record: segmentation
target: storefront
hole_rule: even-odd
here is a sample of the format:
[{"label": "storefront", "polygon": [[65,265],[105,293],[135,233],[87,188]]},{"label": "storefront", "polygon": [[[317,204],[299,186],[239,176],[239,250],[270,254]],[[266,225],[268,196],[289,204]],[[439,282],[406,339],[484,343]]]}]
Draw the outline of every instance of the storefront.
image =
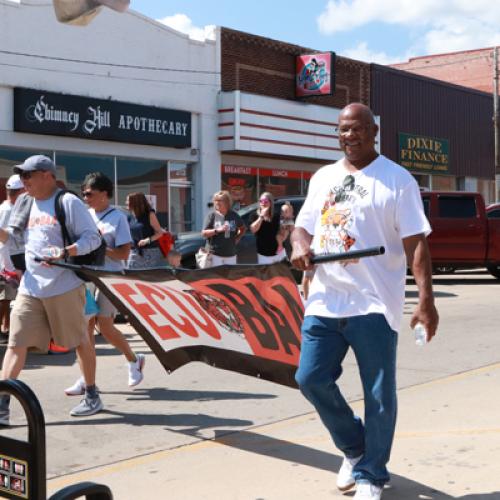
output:
[{"label": "storefront", "polygon": [[[99,170],[115,181],[115,203],[123,207],[130,192],[144,192],[156,210],[162,225],[175,232],[196,229],[203,217],[205,207],[201,201],[221,186],[211,173],[221,168],[214,123],[217,109],[216,97],[220,84],[217,69],[217,47],[215,42],[195,42],[165,26],[131,11],[122,15],[106,10],[85,28],[63,26],[57,23],[51,5],[15,4],[0,0],[0,16],[6,29],[0,31],[0,184],[0,197],[4,195],[5,180],[11,175],[13,166],[32,154],[45,154],[53,158],[57,166],[59,183],[77,192],[86,174]],[[37,32],[36,41],[21,34]]]},{"label": "storefront", "polygon": [[410,170],[423,190],[458,191],[476,191],[482,193],[487,203],[494,202],[494,154],[493,131],[491,119],[493,106],[491,95],[413,74],[378,65],[372,65],[371,88],[372,109],[379,116],[383,132],[381,136],[381,153]]},{"label": "storefront", "polygon": [[233,30],[221,28],[221,73],[222,91],[219,97],[218,108],[219,121],[218,128],[219,149],[221,153],[221,186],[232,193],[237,208],[256,201],[262,192],[269,191],[275,196],[283,197],[306,194],[309,180],[317,169],[342,157],[336,130],[340,110],[351,101],[369,103],[369,65],[364,63],[336,56],[332,53],[311,53],[310,49]]}]

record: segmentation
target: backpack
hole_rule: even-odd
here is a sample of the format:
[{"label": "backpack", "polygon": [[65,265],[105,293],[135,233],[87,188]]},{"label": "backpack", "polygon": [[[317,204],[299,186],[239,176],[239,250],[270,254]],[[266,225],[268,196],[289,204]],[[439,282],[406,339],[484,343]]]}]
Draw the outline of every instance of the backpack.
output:
[{"label": "backpack", "polygon": [[[100,266],[104,265],[106,249],[106,241],[101,237],[101,244],[98,248],[87,254],[70,257],[66,257],[65,261],[75,265]],[[62,190],[57,193],[55,200],[55,215],[61,227],[63,238],[63,242],[64,246],[70,245],[75,242],[70,236],[66,226],[66,215],[64,209],[62,197],[67,193],[70,193],[78,197],[75,193],[69,190]],[[115,209],[111,209],[99,220],[101,220]]]}]

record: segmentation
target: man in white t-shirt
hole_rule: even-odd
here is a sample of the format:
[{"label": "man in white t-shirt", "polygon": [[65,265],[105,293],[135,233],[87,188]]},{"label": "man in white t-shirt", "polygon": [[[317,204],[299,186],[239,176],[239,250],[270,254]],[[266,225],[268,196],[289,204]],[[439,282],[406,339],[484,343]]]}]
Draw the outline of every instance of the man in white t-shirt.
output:
[{"label": "man in white t-shirt", "polygon": [[[397,338],[403,314],[406,267],[411,267],[419,293],[419,301],[410,322],[412,327],[421,322],[426,329],[430,341],[435,334],[438,322],[432,288],[431,263],[426,238],[431,229],[424,213],[418,185],[409,172],[378,153],[374,147],[378,129],[371,110],[363,104],[353,103],[344,108],[339,117],[339,141],[345,157],[336,163],[321,168],[311,179],[306,200],[296,220],[292,241],[292,264],[300,270],[312,270],[311,254],[338,253],[384,245],[386,254],[356,261],[338,262],[318,265],[310,287],[302,330],[301,356],[296,379],[303,394],[315,407],[337,446],[345,455],[337,480],[338,489],[347,491],[356,485],[356,500],[379,500],[389,476],[386,465],[389,460],[396,420],[396,356]],[[349,348],[353,350],[357,360],[365,397],[365,413],[364,422],[354,414],[342,395],[336,383],[342,372],[341,364]]]}]

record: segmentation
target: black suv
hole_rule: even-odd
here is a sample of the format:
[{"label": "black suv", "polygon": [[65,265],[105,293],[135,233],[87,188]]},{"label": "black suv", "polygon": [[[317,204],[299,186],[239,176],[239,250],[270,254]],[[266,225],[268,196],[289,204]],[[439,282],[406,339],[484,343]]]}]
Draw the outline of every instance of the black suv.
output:
[{"label": "black suv", "polygon": [[[256,250],[255,237],[251,232],[249,228],[251,216],[256,213],[259,203],[255,203],[242,208],[238,212],[247,227],[247,231],[237,246],[237,260],[239,264],[251,264],[257,262],[257,254]],[[182,266],[186,268],[196,268],[195,254],[200,247],[205,245],[206,241],[201,235],[200,230],[176,234],[175,249],[181,253]],[[289,201],[294,209],[294,216],[296,217],[305,199],[305,196],[292,196],[276,198],[274,202],[274,212],[278,213],[284,202]]]}]

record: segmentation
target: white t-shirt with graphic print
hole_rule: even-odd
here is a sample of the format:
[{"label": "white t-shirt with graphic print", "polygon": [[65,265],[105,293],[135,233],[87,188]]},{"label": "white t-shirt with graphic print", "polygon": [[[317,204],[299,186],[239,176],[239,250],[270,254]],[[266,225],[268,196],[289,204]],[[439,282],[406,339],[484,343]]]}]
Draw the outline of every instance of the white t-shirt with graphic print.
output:
[{"label": "white t-shirt with graphic print", "polygon": [[[103,211],[97,213],[93,208],[88,209],[91,215],[106,243],[109,248],[114,248],[119,247],[125,244],[132,243],[129,224],[126,215],[120,209],[110,206]],[[103,268],[112,271],[119,271],[125,268],[124,261],[113,259],[106,254]]]},{"label": "white t-shirt with graphic print", "polygon": [[305,314],[328,317],[348,317],[373,313],[383,313],[393,331],[399,331],[403,314],[406,271],[406,259],[402,239],[417,234],[430,234],[431,228],[425,215],[418,185],[409,172],[380,154],[371,164],[353,174],[346,169],[343,159],[320,169],[311,179],[307,197],[296,221],[296,226],[304,228],[309,234],[313,235],[312,248],[315,254],[336,253],[382,246],[386,247],[384,255],[363,258],[346,266],[336,262],[318,265],[310,289]]}]

